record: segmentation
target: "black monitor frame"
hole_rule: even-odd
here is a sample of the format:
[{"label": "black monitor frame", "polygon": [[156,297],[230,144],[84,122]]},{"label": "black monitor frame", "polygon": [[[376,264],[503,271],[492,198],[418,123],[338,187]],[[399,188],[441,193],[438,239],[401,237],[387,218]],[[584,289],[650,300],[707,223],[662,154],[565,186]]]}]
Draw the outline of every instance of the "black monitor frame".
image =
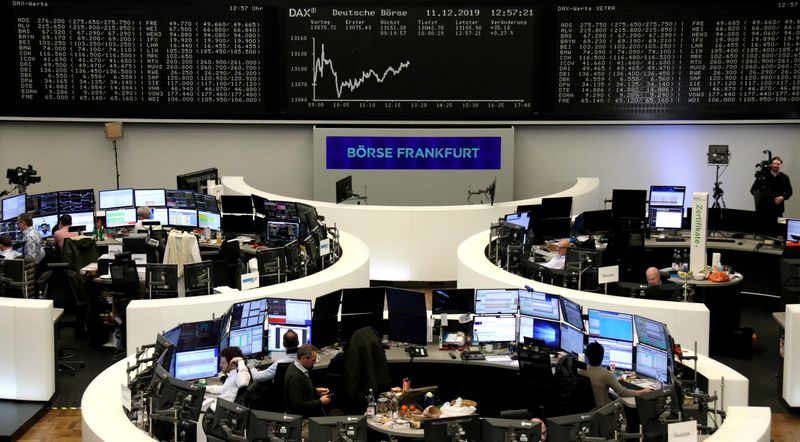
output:
[{"label": "black monitor frame", "polygon": [[308,419],[309,435],[309,440],[314,441],[337,441],[344,440],[338,435],[343,434],[352,442],[367,442],[367,431],[366,416],[361,415],[359,416],[341,416],[311,417]]}]

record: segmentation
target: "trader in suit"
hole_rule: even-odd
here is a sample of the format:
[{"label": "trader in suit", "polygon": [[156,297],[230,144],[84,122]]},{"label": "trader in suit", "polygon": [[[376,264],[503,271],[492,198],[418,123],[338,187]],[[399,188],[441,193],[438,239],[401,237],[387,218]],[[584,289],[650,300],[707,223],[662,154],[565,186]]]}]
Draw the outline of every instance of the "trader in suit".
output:
[{"label": "trader in suit", "polygon": [[323,387],[315,388],[312,383],[309,374],[317,360],[318,349],[310,344],[304,344],[297,349],[297,359],[288,368],[285,376],[284,391],[284,403],[288,413],[301,415],[305,418],[324,414],[322,406],[327,405],[332,400],[328,389]]}]

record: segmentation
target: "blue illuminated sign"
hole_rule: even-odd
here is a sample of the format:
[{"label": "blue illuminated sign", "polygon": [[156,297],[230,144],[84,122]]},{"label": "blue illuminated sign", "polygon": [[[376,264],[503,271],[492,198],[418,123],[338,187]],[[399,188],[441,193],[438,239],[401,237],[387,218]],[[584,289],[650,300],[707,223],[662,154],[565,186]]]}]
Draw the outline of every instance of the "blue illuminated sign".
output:
[{"label": "blue illuminated sign", "polygon": [[406,169],[449,170],[484,170],[501,168],[501,137],[368,137],[328,136],[326,139],[327,169]]}]

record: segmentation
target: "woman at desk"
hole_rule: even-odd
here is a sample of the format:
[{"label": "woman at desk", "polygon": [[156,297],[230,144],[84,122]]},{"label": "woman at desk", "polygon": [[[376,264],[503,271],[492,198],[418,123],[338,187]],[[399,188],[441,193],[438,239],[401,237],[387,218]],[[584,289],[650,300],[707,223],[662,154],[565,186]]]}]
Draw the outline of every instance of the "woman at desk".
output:
[{"label": "woman at desk", "polygon": [[596,408],[599,408],[611,402],[609,396],[608,389],[611,388],[619,397],[630,397],[646,393],[653,390],[645,388],[641,390],[633,390],[623,387],[617,380],[612,372],[606,369],[601,366],[604,354],[604,349],[602,345],[596,342],[592,342],[587,345],[585,353],[588,365],[586,370],[579,370],[579,374],[590,378]]},{"label": "woman at desk", "polygon": [[[241,349],[235,346],[223,349],[220,353],[219,361],[220,369],[220,373],[224,374],[224,379],[222,385],[210,385],[206,387],[206,393],[215,394],[220,398],[234,403],[240,388],[248,386],[251,378],[249,371],[245,363]],[[210,407],[215,410],[216,402],[213,402]]]}]

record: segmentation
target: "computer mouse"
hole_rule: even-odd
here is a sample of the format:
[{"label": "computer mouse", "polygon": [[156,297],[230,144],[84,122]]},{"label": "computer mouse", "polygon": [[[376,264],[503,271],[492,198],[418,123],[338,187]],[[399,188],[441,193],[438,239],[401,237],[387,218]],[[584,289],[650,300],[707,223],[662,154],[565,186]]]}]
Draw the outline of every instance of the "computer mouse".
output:
[{"label": "computer mouse", "polygon": [[448,353],[451,358],[453,359],[457,359],[457,356],[455,351],[454,350],[450,350]]}]

